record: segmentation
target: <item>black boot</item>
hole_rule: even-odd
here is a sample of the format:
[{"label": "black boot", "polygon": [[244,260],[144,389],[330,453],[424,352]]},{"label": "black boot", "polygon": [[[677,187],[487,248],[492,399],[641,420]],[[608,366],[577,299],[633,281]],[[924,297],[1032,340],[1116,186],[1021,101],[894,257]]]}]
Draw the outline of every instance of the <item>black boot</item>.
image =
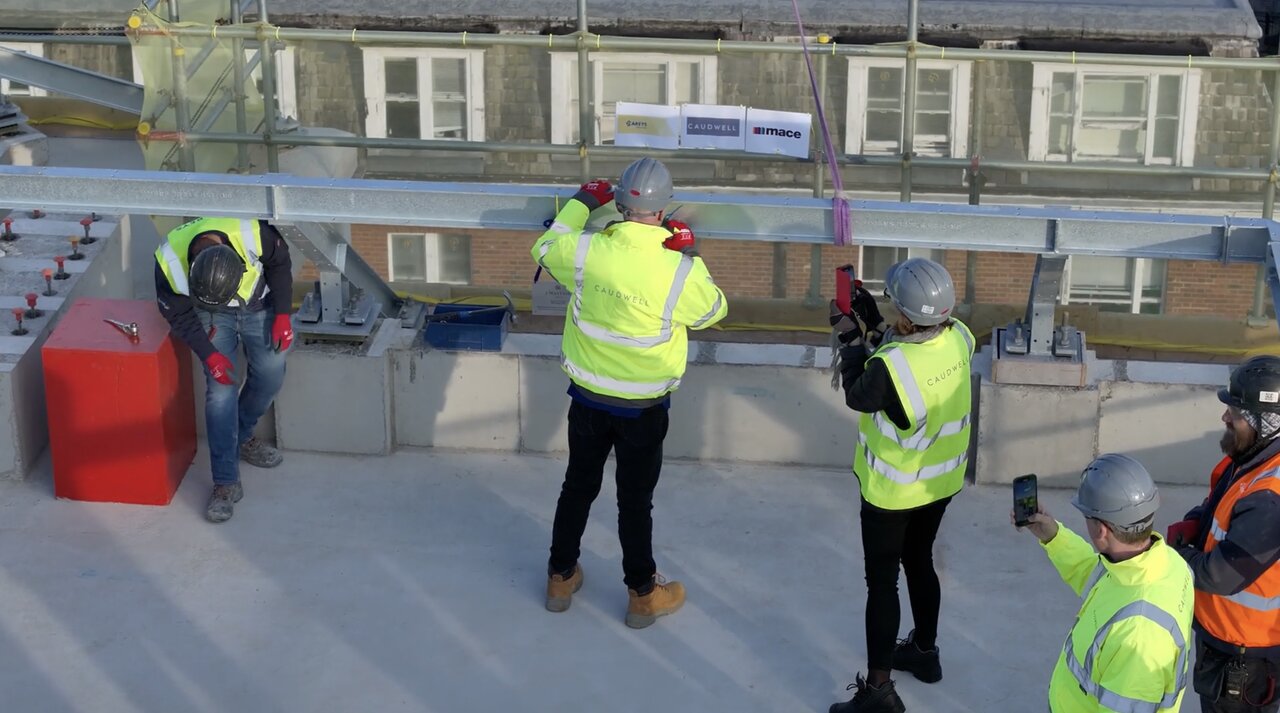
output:
[{"label": "black boot", "polygon": [[878,687],[873,687],[859,673],[856,677],[855,683],[849,685],[847,689],[857,689],[852,699],[846,702],[833,704],[829,709],[829,713],[905,713],[905,706],[896,693],[893,681],[889,680]]},{"label": "black boot", "polygon": [[892,661],[892,669],[911,673],[919,680],[926,683],[936,683],[942,679],[942,672],[940,664],[939,649],[935,646],[928,650],[921,649],[914,641],[914,629],[905,640],[899,640],[893,654]]}]

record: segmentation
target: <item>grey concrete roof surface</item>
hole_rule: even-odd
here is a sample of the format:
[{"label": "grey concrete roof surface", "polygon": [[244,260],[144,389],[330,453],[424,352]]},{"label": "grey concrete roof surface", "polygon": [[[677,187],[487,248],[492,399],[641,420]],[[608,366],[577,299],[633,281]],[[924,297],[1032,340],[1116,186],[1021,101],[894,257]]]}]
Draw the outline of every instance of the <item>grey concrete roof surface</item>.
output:
[{"label": "grey concrete roof surface", "polygon": [[[1147,39],[1179,39],[1201,37],[1256,39],[1261,33],[1248,0],[1112,0],[1078,1],[1062,0],[921,0],[920,20],[927,30],[968,32],[989,38],[1031,36],[1082,37],[1131,37]],[[323,26],[363,19],[379,26],[400,23],[412,29],[436,19],[507,23],[568,21],[576,16],[576,0],[409,0],[271,0],[267,11],[284,22]],[[635,0],[625,3],[588,0],[591,22],[607,26],[621,22],[692,23],[690,29],[713,27],[735,32],[787,34],[794,25],[792,6],[785,0],[705,0],[693,4],[684,0]],[[36,27],[120,24],[137,4],[135,0],[95,0],[88,9],[85,0],[0,0],[0,23],[12,27]],[[806,23],[816,28],[905,28],[907,0],[801,0],[800,5]]]}]

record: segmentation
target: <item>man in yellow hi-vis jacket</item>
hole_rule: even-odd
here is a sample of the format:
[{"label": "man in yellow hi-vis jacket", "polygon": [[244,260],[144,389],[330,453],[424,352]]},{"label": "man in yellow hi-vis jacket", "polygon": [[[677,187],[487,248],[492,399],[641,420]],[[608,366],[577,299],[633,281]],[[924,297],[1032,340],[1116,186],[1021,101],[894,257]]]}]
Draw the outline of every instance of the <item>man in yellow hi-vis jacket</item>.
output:
[{"label": "man in yellow hi-vis jacket", "polygon": [[1032,516],[1028,528],[1036,535],[1064,580],[1084,599],[1081,610],[1060,654],[1049,687],[1049,706],[1054,713],[1114,711],[1150,713],[1177,711],[1188,679],[1189,647],[1195,595],[1190,570],[1177,552],[1152,532],[1153,517],[1159,505],[1158,491],[1147,470],[1133,458],[1118,454],[1103,454],[1085,469],[1073,504],[1084,515],[1093,547],[1042,511]]},{"label": "man in yellow hi-vis jacket", "polygon": [[567,610],[584,577],[577,559],[591,505],[601,486],[605,461],[612,450],[616,456],[619,536],[623,552],[624,581],[630,593],[626,625],[640,629],[679,609],[685,599],[683,585],[658,578],[652,552],[652,497],[659,477],[671,393],[678,388],[687,363],[687,328],[704,329],[725,317],[728,303],[694,248],[694,237],[688,226],[664,217],[674,192],[670,174],[663,164],[649,157],[632,163],[621,175],[615,205],[624,218],[595,233],[583,229],[591,211],[616,199],[607,181],[590,181],[560,210],[549,230],[535,244],[531,252],[538,265],[572,293],[563,334],[561,364],[570,379],[568,429],[569,461],[553,525],[546,606],[553,613]]}]

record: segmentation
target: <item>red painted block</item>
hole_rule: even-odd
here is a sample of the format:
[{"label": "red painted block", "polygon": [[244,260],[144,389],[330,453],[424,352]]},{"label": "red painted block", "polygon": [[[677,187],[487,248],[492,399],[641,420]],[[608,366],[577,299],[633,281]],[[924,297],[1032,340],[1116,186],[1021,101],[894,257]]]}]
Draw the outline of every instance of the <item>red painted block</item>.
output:
[{"label": "red painted block", "polygon": [[[163,505],[170,502],[196,453],[195,415],[190,351],[170,333],[169,327],[152,301],[81,299],[71,305],[43,347],[42,354],[56,497],[78,500]],[[105,319],[138,324],[138,338],[132,338]]]}]

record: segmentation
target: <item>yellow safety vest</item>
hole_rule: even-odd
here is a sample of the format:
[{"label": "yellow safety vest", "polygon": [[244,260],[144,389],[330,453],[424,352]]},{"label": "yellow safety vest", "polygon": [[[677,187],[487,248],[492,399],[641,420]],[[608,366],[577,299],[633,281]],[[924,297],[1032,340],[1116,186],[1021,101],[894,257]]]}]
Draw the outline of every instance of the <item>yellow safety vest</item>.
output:
[{"label": "yellow safety vest", "polygon": [[924,343],[885,342],[868,359],[880,359],[887,369],[910,426],[901,430],[882,412],[861,414],[853,469],[859,480],[863,499],[876,507],[889,510],[905,510],[923,506],[957,494],[962,488],[967,465],[970,435],[971,403],[970,364],[974,349],[974,337],[964,324],[954,319],[952,327]]},{"label": "yellow safety vest", "polygon": [[1124,713],[1156,713],[1160,711],[1177,711],[1187,682],[1190,635],[1195,595],[1192,574],[1182,558],[1159,537],[1146,552],[1117,564],[1096,553],[1091,545],[1059,523],[1059,532],[1044,548],[1055,568],[1084,601],[1054,669],[1049,688],[1049,703],[1052,713],[1091,713],[1102,710]]},{"label": "yellow safety vest", "polygon": [[672,234],[663,227],[622,221],[595,233],[583,230],[590,211],[581,201],[569,200],[550,228],[533,246],[532,255],[539,265],[572,293],[563,334],[561,365],[572,381],[591,392],[630,401],[658,398],[678,388],[687,364],[687,328],[700,329],[712,326],[728,313],[727,299],[711,278],[701,258],[686,256],[663,247],[662,242]]},{"label": "yellow safety vest", "polygon": [[255,220],[244,220],[229,218],[200,218],[181,225],[169,233],[166,241],[155,251],[156,259],[173,292],[180,295],[190,295],[188,279],[190,265],[188,257],[191,243],[200,235],[214,231],[223,235],[244,261],[246,268],[235,297],[229,306],[243,306],[260,296],[260,291],[264,289],[263,272],[260,260],[262,241],[259,222]]}]

